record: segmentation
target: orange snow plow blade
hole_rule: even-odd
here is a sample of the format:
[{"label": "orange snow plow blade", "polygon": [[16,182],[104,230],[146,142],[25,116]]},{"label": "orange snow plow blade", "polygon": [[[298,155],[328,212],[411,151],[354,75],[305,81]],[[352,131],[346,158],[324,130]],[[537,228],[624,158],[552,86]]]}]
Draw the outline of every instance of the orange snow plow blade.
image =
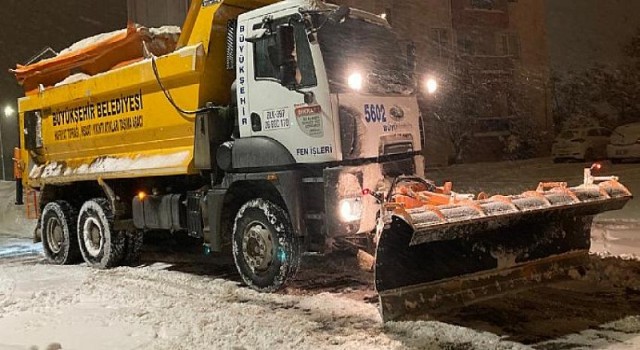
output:
[{"label": "orange snow plow blade", "polygon": [[[379,295],[381,312],[384,321],[415,318],[530,288],[541,283],[566,279],[572,269],[580,268],[587,259],[590,246],[590,229],[593,216],[604,211],[620,209],[632,198],[631,193],[613,177],[595,178],[586,168],[584,184],[576,187],[567,187],[565,183],[541,183],[536,190],[517,195],[471,198],[450,192],[450,187],[438,188],[427,182],[416,178],[397,178],[383,203],[384,228],[379,232],[375,263],[375,286]],[[448,198],[448,204],[441,203]]]}]

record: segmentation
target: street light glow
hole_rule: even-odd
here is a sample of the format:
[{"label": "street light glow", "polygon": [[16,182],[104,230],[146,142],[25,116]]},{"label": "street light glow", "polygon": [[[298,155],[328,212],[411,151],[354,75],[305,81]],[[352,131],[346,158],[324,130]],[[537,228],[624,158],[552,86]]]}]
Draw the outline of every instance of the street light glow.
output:
[{"label": "street light glow", "polygon": [[357,72],[355,72],[350,75],[349,76],[347,82],[348,82],[348,86],[352,89],[358,91],[362,89],[363,82],[363,78],[361,74]]},{"label": "street light glow", "polygon": [[433,78],[428,78],[425,83],[426,89],[429,94],[433,94],[437,91],[438,87],[438,82]]},{"label": "street light glow", "polygon": [[15,111],[12,106],[8,105],[4,108],[4,114],[6,117],[10,117],[14,115]]}]

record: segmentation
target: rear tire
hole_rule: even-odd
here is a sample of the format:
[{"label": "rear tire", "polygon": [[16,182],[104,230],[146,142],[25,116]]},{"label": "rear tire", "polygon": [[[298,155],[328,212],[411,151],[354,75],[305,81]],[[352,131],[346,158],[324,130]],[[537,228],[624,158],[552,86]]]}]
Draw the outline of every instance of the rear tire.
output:
[{"label": "rear tire", "polygon": [[78,217],[78,241],[81,253],[85,261],[92,267],[102,269],[106,269],[118,266],[121,262],[124,254],[125,236],[122,232],[113,231],[113,215],[108,201],[103,198],[96,198],[85,202],[81,208]]},{"label": "rear tire", "polygon": [[61,265],[78,263],[80,260],[80,253],[78,245],[76,230],[77,211],[66,201],[56,201],[48,203],[44,208],[41,216],[42,238],[43,249],[47,260],[51,263]]},{"label": "rear tire", "polygon": [[233,254],[235,263],[243,281],[253,289],[264,292],[273,292],[283,287],[287,281],[292,279],[297,272],[300,264],[300,240],[295,234],[288,215],[281,207],[265,199],[255,199],[248,202],[241,207],[236,216],[233,233]]}]

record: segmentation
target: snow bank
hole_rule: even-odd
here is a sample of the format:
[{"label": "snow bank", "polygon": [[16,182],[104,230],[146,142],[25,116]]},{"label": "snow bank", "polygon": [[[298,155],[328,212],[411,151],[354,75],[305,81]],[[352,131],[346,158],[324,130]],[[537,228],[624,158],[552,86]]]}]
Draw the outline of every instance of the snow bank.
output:
[{"label": "snow bank", "polygon": [[328,293],[306,296],[262,294],[240,287],[234,282],[167,270],[164,263],[140,268],[121,268],[105,271],[94,270],[80,266],[0,266],[0,350],[6,347],[27,348],[35,345],[42,349],[51,343],[59,343],[65,349],[354,349],[404,349],[473,348],[522,349],[526,347],[501,340],[497,335],[436,322],[405,322],[382,325],[375,306]]},{"label": "snow bank", "polygon": [[[640,261],[629,256],[624,259],[595,254],[586,274],[557,287],[530,291],[507,298],[466,308],[458,315],[452,313],[440,319],[447,322],[427,321],[381,323],[376,305],[351,298],[347,295],[323,292],[302,295],[260,294],[228,280],[228,272],[205,276],[180,272],[180,266],[158,263],[138,268],[119,268],[111,270],[95,270],[82,266],[64,266],[3,264],[0,258],[0,349],[27,349],[36,345],[40,350],[51,344],[59,344],[66,349],[401,349],[531,349],[530,344],[539,349],[564,349],[578,343],[582,348],[607,347],[636,350],[640,345],[640,311],[628,308],[640,298],[627,291],[640,292]],[[512,339],[519,337],[529,341],[519,343]],[[544,334],[559,335],[550,339]]]}]

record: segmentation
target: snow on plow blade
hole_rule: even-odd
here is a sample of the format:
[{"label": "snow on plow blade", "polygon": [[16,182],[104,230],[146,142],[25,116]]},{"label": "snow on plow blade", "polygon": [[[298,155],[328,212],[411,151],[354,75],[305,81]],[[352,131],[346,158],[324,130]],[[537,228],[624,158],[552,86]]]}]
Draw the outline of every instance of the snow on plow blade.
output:
[{"label": "snow on plow blade", "polygon": [[585,184],[570,189],[563,183],[541,184],[537,190],[513,196],[496,196],[488,199],[459,201],[454,204],[408,208],[402,205],[387,205],[387,218],[385,227],[379,235],[375,267],[375,285],[379,295],[381,312],[384,321],[415,318],[430,313],[435,313],[529,288],[541,283],[566,279],[570,269],[582,266],[588,256],[590,245],[590,229],[593,216],[602,212],[622,208],[631,197],[631,193],[614,178],[599,184],[588,181],[585,173]]}]

